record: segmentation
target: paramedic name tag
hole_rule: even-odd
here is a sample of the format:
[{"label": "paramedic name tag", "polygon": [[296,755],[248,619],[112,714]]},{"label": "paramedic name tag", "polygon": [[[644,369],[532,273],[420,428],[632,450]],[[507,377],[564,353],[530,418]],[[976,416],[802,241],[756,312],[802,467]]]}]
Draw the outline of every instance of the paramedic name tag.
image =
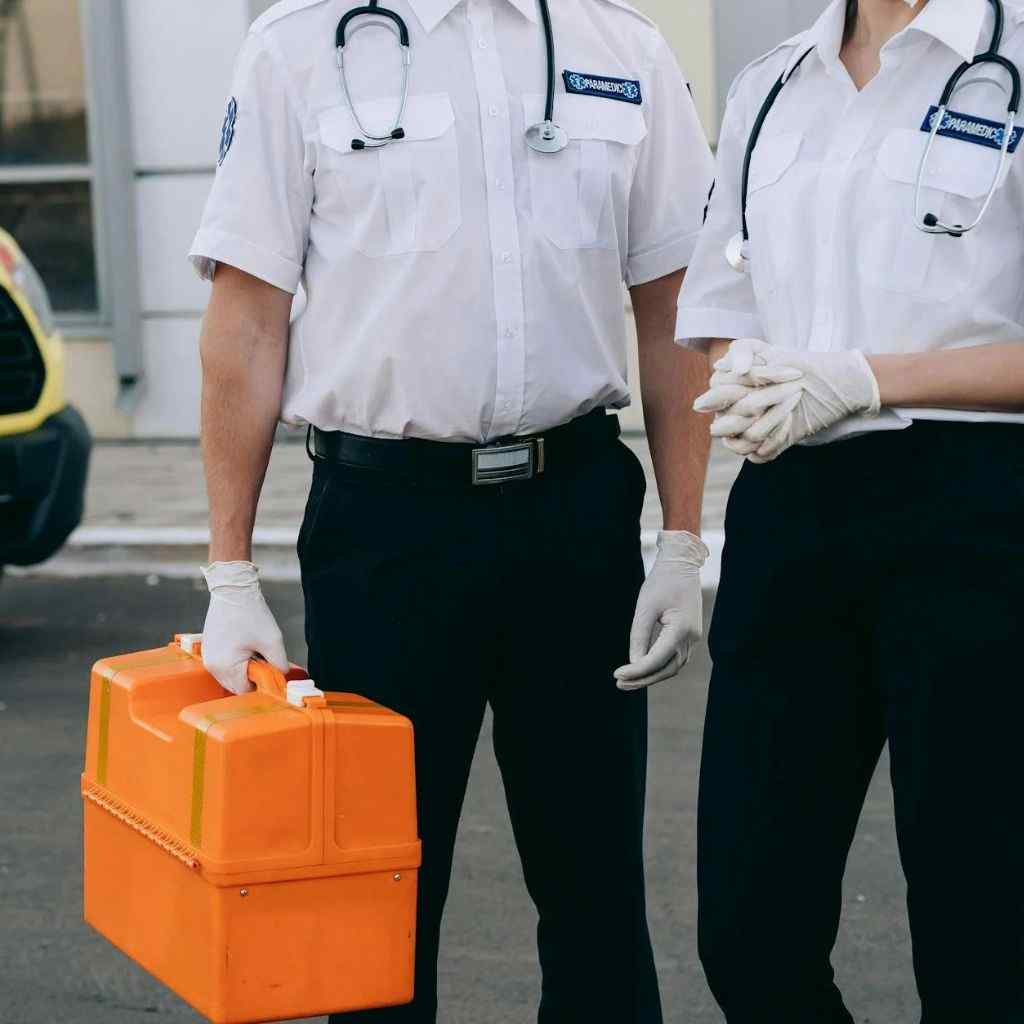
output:
[{"label": "paramedic name tag", "polygon": [[[1005,133],[1005,124],[947,109],[937,135],[952,138],[998,150],[1002,149]],[[932,105],[921,127],[921,132],[932,133],[940,108]],[[1020,141],[1023,128],[1014,128],[1008,148],[1009,153],[1015,153]]]},{"label": "paramedic name tag", "polygon": [[571,94],[599,97],[639,105],[643,103],[641,84],[640,80],[630,80],[566,70],[563,74],[566,91]]}]

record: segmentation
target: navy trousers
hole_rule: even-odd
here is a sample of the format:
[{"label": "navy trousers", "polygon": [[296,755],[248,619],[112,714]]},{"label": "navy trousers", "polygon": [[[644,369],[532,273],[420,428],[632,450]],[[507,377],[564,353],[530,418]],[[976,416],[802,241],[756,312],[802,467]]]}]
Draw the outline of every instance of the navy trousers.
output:
[{"label": "navy trousers", "polygon": [[638,525],[645,487],[643,470],[624,444],[611,440],[534,480],[495,487],[448,487],[417,483],[378,472],[318,463],[300,541],[311,674],[324,689],[358,692],[410,717],[415,725],[419,823],[424,846],[418,909],[416,996],[411,1006],[331,1017],[333,1024],[430,1024],[437,1019],[436,959],[460,810],[485,708],[493,707],[495,748],[527,885],[538,912],[538,945],[542,974],[541,1024],[595,1024],[660,1024],[662,1016],[646,918],[642,838],[646,768],[647,698],[618,692],[611,673],[627,659],[629,629],[643,574]]},{"label": "navy trousers", "polygon": [[839,927],[843,872],[865,793],[884,744],[889,744],[900,854],[908,886],[908,906],[923,1024],[1021,1024],[1024,1020],[1024,833],[1021,822],[1024,769],[1024,429],[1017,426],[919,422],[901,433],[877,434],[819,448],[796,448],[770,466],[745,466],[730,500],[722,581],[710,637],[714,666],[703,751],[699,816],[700,953],[713,991],[731,1024],[853,1024],[833,979],[830,955]]}]

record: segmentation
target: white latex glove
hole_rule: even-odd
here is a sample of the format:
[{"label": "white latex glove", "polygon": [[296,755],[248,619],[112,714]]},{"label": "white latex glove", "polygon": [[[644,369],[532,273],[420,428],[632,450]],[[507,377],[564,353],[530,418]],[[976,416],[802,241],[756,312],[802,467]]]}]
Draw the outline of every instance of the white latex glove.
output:
[{"label": "white latex glove", "polygon": [[709,555],[708,549],[699,538],[685,531],[660,531],[658,538],[658,557],[640,593],[630,637],[630,664],[615,671],[618,689],[625,691],[640,690],[675,676],[688,662],[692,647],[703,636],[703,614],[700,572]]},{"label": "white latex glove", "polygon": [[864,355],[860,351],[811,352],[773,346],[761,341],[746,341],[730,346],[730,352],[717,366],[710,390],[695,401],[695,410],[718,413],[711,429],[712,435],[725,438],[727,447],[757,463],[772,461],[788,448],[850,416],[865,413],[876,416],[880,409],[879,385]]},{"label": "white latex glove", "polygon": [[217,562],[202,568],[211,596],[204,628],[202,645],[204,666],[225,689],[235,694],[242,694],[254,689],[248,678],[248,663],[258,654],[280,670],[288,672],[289,664],[281,631],[262,594],[258,568],[250,562]]}]

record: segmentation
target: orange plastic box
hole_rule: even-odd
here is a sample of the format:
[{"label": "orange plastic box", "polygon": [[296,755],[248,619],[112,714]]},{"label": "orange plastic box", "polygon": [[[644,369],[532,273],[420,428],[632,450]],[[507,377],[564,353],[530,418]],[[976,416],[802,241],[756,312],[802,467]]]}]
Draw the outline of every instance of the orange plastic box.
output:
[{"label": "orange plastic box", "polygon": [[85,918],[94,928],[216,1024],[252,1024],[409,1003],[413,995],[416,890],[421,848],[417,837],[413,733],[410,721],[364,699],[349,695],[319,693],[297,668],[286,678],[264,663],[253,663],[249,674],[259,689],[243,696],[228,696],[202,667],[198,637],[183,636],[165,648],[100,661],[93,669],[84,776]]}]

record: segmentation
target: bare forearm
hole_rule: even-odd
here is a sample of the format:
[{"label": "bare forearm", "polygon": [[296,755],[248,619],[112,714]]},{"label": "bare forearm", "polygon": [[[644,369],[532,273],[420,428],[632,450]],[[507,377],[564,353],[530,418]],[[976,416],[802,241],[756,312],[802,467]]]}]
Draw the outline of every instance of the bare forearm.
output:
[{"label": "bare forearm", "polygon": [[262,287],[238,280],[221,285],[222,267],[205,320],[201,345],[203,368],[202,441],[210,513],[211,561],[250,560],[257,503],[269,462],[276,425],[280,410],[287,351],[287,310],[291,300],[282,294],[268,298]]},{"label": "bare forearm", "polygon": [[878,381],[883,406],[920,407],[1024,412],[1024,343],[1001,343],[970,348],[900,355],[872,355],[867,357]]},{"label": "bare forearm", "polygon": [[708,354],[709,362],[711,367],[726,355],[731,342],[729,339],[716,339],[711,342]]},{"label": "bare forearm", "polygon": [[708,382],[708,363],[705,356],[682,349],[674,342],[676,306],[682,273],[632,290],[639,340],[640,376],[646,425],[663,511],[663,525],[666,530],[686,530],[699,535],[710,444],[707,419],[692,410],[694,399],[706,389]]}]

